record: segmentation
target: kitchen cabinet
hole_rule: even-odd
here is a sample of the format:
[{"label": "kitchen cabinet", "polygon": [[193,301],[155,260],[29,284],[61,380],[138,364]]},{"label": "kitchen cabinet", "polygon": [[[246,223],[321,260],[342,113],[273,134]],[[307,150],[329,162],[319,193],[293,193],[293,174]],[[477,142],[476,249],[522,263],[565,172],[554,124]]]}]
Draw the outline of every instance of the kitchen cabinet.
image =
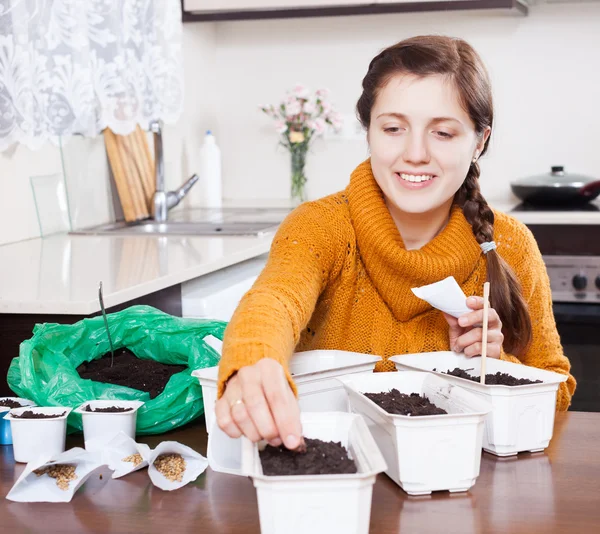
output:
[{"label": "kitchen cabinet", "polygon": [[184,22],[202,21],[245,20],[357,15],[459,10],[493,10],[513,14],[528,15],[527,0],[182,0]]}]

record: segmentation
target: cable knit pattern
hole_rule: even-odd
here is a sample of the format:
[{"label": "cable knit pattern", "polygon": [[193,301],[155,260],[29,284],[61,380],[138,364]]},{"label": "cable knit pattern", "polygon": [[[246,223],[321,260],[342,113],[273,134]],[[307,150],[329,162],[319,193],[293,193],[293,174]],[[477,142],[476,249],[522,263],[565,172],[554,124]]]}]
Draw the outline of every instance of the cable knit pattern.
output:
[{"label": "cable knit pattern", "polygon": [[[384,358],[376,367],[376,371],[394,371],[396,366],[387,358],[398,354],[449,350],[448,325],[442,314],[414,295],[409,288],[431,283],[453,275],[467,296],[482,295],[486,274],[485,258],[460,207],[453,207],[448,224],[433,240],[419,250],[406,250],[367,160],[355,170],[345,191],[300,206],[287,217],[276,234],[266,266],[252,288],[243,298],[226,330],[219,372],[219,396],[223,391],[226,380],[242,366],[254,364],[262,357],[271,357],[282,364],[292,385],[293,381],[286,367],[291,353],[317,349],[336,349],[379,355]],[[564,355],[553,316],[549,279],[537,244],[526,226],[506,214],[495,212],[494,238],[498,252],[515,271],[521,282],[532,320],[533,336],[529,350],[519,358],[502,352],[502,359],[566,374],[570,377],[559,389],[556,408],[566,411],[575,388],[575,380],[569,373],[571,364]]]}]

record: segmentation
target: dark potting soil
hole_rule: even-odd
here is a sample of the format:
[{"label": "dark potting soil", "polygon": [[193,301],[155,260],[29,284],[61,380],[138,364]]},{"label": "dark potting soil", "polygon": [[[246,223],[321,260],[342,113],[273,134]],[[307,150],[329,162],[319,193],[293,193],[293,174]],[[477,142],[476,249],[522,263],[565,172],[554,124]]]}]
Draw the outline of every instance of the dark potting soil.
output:
[{"label": "dark potting soil", "polygon": [[11,399],[3,399],[1,400],[0,401],[0,406],[2,407],[6,407],[13,408],[22,407],[22,404],[17,401],[15,401]]},{"label": "dark potting soil", "polygon": [[125,386],[149,393],[151,399],[157,397],[164,389],[171,376],[188,368],[182,365],[170,365],[151,360],[139,359],[132,352],[124,347],[115,351],[114,363],[111,368],[111,352],[107,353],[100,358],[80,365],[76,369],[81,378],[118,385]]},{"label": "dark potting soil", "polygon": [[262,465],[263,473],[268,476],[307,475],[320,474],[352,474],[357,472],[356,464],[348,456],[347,450],[338,442],[327,442],[317,439],[305,438],[306,452],[291,451],[283,446],[275,447],[269,445],[259,453]]},{"label": "dark potting soil", "polygon": [[389,413],[410,416],[419,416],[447,414],[447,411],[437,407],[425,397],[416,393],[406,394],[401,393],[395,388],[388,392],[374,393],[365,393],[364,395]]},{"label": "dark potting soil", "polygon": [[[498,372],[494,374],[485,374],[485,385],[499,385],[514,386],[541,383],[543,382],[540,380],[534,380],[513,377],[513,376],[506,373]],[[470,380],[476,382],[480,383],[480,377],[476,377],[457,367],[451,371],[442,372],[442,373]]]},{"label": "dark potting soil", "polygon": [[37,413],[30,410],[26,410],[20,414],[13,414],[12,416],[13,418],[32,419],[51,419],[58,418],[64,416],[66,412],[59,414],[47,414]]},{"label": "dark potting soil", "polygon": [[88,412],[99,413],[121,413],[128,412],[134,409],[130,407],[119,407],[113,406],[102,408],[98,408],[92,409],[90,405],[87,405],[84,411]]}]

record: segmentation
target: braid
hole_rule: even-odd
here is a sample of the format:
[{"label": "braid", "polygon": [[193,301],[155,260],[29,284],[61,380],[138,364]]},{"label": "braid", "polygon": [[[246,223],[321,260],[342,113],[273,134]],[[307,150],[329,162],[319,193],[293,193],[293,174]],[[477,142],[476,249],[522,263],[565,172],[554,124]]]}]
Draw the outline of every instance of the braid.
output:
[{"label": "braid", "polygon": [[[511,268],[495,250],[491,250],[486,254],[487,266],[487,279],[490,283],[490,298],[491,304],[497,312],[503,325],[502,330],[504,337],[504,347],[506,351],[518,355],[526,349],[531,339],[531,321],[526,304],[523,298],[520,282]],[[494,230],[494,214],[480,191],[478,180],[480,175],[480,169],[477,162],[472,162],[464,182],[455,197],[455,203],[461,207],[466,219],[472,227],[475,238],[479,244],[493,240]]]}]

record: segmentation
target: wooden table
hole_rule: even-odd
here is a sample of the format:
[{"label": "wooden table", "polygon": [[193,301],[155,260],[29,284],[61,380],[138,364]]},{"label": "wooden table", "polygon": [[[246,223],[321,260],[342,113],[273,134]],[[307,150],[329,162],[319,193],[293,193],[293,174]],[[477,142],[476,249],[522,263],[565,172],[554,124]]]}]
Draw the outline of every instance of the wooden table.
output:
[{"label": "wooden table", "polygon": [[[557,415],[553,440],[545,453],[524,454],[508,459],[500,459],[486,453],[482,456],[481,473],[476,484],[468,493],[451,495],[447,492],[437,492],[431,496],[410,497],[384,475],[380,475],[374,488],[370,532],[379,534],[478,533],[495,534],[541,533],[580,534],[600,532],[600,413],[569,412]],[[151,485],[146,469],[113,481],[107,469],[101,478],[94,476],[77,492],[71,502],[64,504],[0,502],[0,533],[145,533],[259,533],[259,525],[256,495],[250,479],[212,472],[210,468],[194,482],[177,491],[165,492]],[[162,440],[178,440],[206,455],[206,433],[203,425],[197,424],[165,435],[138,438],[154,446]],[[0,447],[0,494],[4,497],[25,466],[14,463],[11,446]],[[69,439],[68,446],[81,445],[81,435]],[[316,525],[313,534],[321,533]]]}]

